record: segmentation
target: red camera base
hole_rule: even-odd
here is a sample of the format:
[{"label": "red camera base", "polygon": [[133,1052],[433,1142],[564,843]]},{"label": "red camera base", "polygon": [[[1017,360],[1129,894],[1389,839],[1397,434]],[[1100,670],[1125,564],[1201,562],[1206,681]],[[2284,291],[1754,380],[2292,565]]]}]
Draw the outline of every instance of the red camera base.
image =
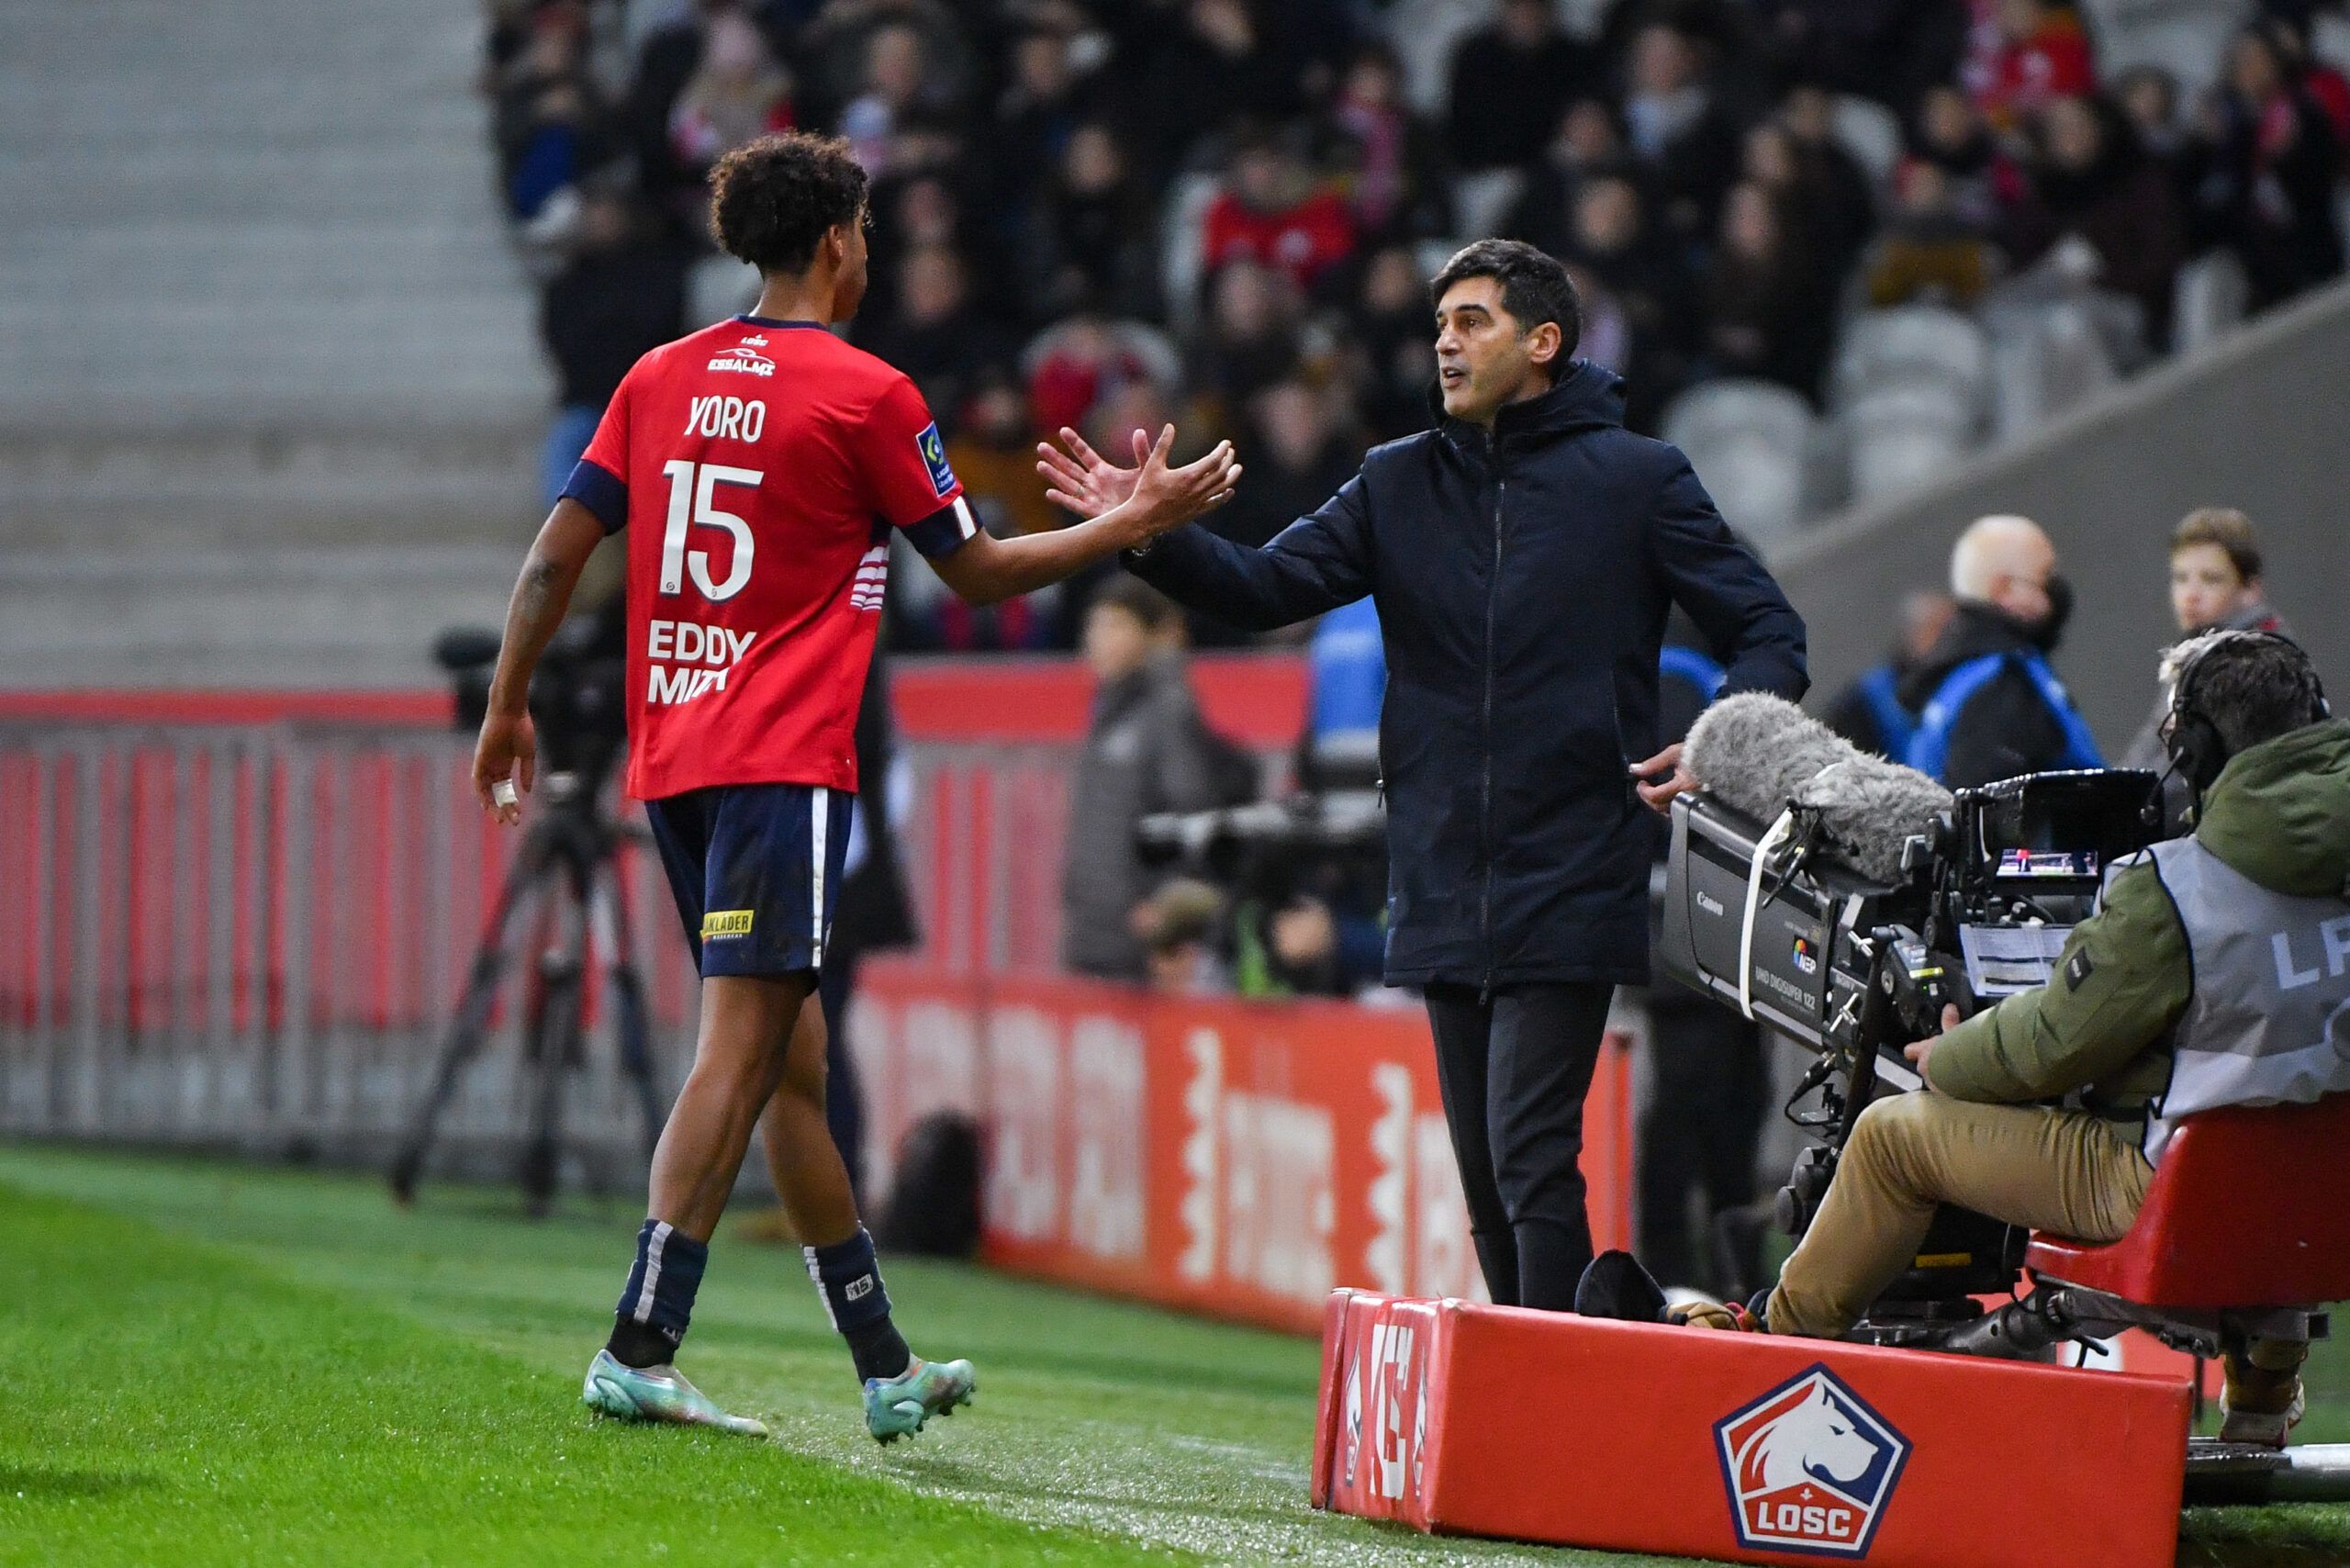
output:
[{"label": "red camera base", "polygon": [[1312,1493],[1314,1506],[1434,1531],[1767,1563],[1873,1562],[1908,1568],[1967,1568],[2019,1559],[2127,1568],[2169,1568],[2175,1558],[2189,1415],[2189,1390],[2169,1380],[1770,1336],[1724,1333],[1338,1291],[1328,1300]]}]

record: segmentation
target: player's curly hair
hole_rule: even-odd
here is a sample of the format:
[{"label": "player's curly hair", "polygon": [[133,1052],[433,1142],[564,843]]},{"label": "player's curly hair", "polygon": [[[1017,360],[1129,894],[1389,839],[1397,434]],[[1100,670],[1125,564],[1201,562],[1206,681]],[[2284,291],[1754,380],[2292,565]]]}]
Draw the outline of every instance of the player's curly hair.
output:
[{"label": "player's curly hair", "polygon": [[711,173],[711,228],[721,249],[767,274],[795,274],[807,269],[824,233],[838,224],[858,220],[867,203],[867,176],[845,140],[795,131],[761,137],[722,156]]}]

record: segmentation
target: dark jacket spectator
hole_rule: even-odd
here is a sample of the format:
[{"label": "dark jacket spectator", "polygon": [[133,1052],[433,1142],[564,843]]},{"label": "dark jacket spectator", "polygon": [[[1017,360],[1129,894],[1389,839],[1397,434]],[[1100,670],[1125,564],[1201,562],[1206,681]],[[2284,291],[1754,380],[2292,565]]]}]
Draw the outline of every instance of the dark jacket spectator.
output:
[{"label": "dark jacket spectator", "polygon": [[1630,363],[1626,374],[1633,402],[1630,416],[1635,426],[1647,427],[1652,415],[1686,382],[1700,334],[1695,290],[1672,240],[1652,226],[1640,187],[1628,172],[1601,173],[1585,179],[1574,200],[1572,237],[1561,257],[1599,283],[1621,311],[1630,335]]},{"label": "dark jacket spectator", "polygon": [[1074,971],[1103,978],[1139,980],[1145,976],[1145,946],[1134,921],[1156,878],[1136,854],[1135,834],[1141,817],[1153,812],[1204,810],[1221,803],[1224,745],[1205,726],[1192,693],[1177,633],[1181,617],[1164,597],[1128,578],[1113,578],[1088,610],[1083,651],[1098,682],[1089,730],[1071,782],[1062,893],[1064,963]]},{"label": "dark jacket spectator", "polygon": [[1684,240],[1698,241],[1711,230],[1723,197],[1740,175],[1741,123],[1716,81],[1703,44],[1673,26],[1660,22],[1643,26],[1633,35],[1626,74],[1624,109],[1631,149],[1647,169],[1662,207],[1662,228]]},{"label": "dark jacket spectator", "polygon": [[1087,122],[1074,130],[1040,196],[1032,252],[1044,274],[1038,291],[1048,313],[1058,315],[1082,297],[1099,300],[1115,315],[1157,316],[1160,310],[1155,220],[1147,193],[1126,168],[1124,154],[1105,125]]},{"label": "dark jacket spectator", "polygon": [[1272,7],[1253,6],[1245,0],[1183,0],[1175,6],[1120,6],[1104,16],[1117,40],[1111,71],[1120,86],[1114,101],[1121,138],[1145,180],[1157,188],[1183,165],[1203,136],[1245,119],[1276,121],[1301,105],[1295,58],[1275,46],[1266,21]]},{"label": "dark jacket spectator", "polygon": [[2143,155],[2121,111],[2100,99],[2064,97],[2048,101],[2031,123],[2032,161],[2027,169],[2026,197],[2011,210],[2005,230],[2006,247],[2016,268],[2028,268],[2056,243],[2070,237],[2087,244],[2098,258],[2097,286],[2133,298],[2141,305],[2150,342],[2166,342],[2176,273],[2184,259],[2184,229],[2170,183],[2158,166]]},{"label": "dark jacket spectator", "polygon": [[[1647,888],[1653,821],[1633,791],[1628,766],[1655,752],[1660,645],[1668,606],[1678,601],[1729,659],[1729,687],[1799,696],[1805,684],[1802,623],[1762,566],[1734,541],[1680,453],[1622,430],[1619,379],[1579,363],[1545,394],[1503,409],[1493,435],[1458,422],[1372,450],[1356,478],[1261,550],[1246,550],[1195,526],[1164,537],[1130,569],[1187,601],[1254,629],[1285,625],[1371,594],[1381,614],[1390,678],[1381,732],[1389,809],[1390,924],[1384,977],[1390,984],[1641,983],[1647,976]],[[1591,584],[1562,610],[1561,583]]]},{"label": "dark jacket spectator", "polygon": [[1559,28],[1549,0],[1506,0],[1492,25],[1466,36],[1456,48],[1449,71],[1449,143],[1454,163],[1468,171],[1518,166],[1539,157],[1569,97],[1596,85],[1595,62],[1587,50]]},{"label": "dark jacket spectator", "polygon": [[588,67],[585,35],[574,13],[556,6],[543,11],[529,29],[519,52],[508,61],[497,79],[494,131],[500,157],[501,183],[510,214],[525,222],[537,218],[555,193],[576,185],[610,159],[613,151],[603,96]]},{"label": "dark jacket spectator", "polygon": [[1790,234],[1783,209],[1762,186],[1749,183],[1734,187],[1724,206],[1719,243],[1706,282],[1705,361],[1715,373],[1772,380],[1816,399],[1830,345],[1827,325],[1829,298],[1819,267]]},{"label": "dark jacket spectator", "polygon": [[1393,51],[1382,44],[1361,49],[1348,63],[1338,95],[1327,112],[1331,127],[1343,148],[1338,162],[1347,172],[1347,203],[1358,232],[1370,236],[1438,236],[1454,232],[1453,208],[1448,172],[1438,132],[1404,102],[1401,67]]},{"label": "dark jacket spectator", "polygon": [[1753,0],[1766,49],[1782,68],[1835,91],[1876,98],[1907,114],[1928,86],[1953,79],[1965,50],[1974,15],[1967,0]]},{"label": "dark jacket spectator", "polygon": [[1950,209],[1957,218],[1987,234],[2002,211],[2002,193],[2014,193],[2014,173],[2004,165],[1994,139],[1973,101],[1954,85],[1943,84],[1930,89],[1922,97],[1911,132],[1908,151],[1912,157],[1938,167],[1947,182]]},{"label": "dark jacket spectator", "polygon": [[541,335],[557,369],[559,403],[565,408],[603,409],[632,364],[643,354],[680,336],[685,330],[685,256],[665,235],[651,235],[624,200],[601,194],[583,203],[574,257],[543,292],[540,315]]},{"label": "dark jacket spectator", "polygon": [[1599,97],[1580,97],[1568,104],[1541,158],[1523,170],[1523,186],[1502,219],[1501,236],[1523,240],[1556,255],[1565,255],[1573,244],[1573,207],[1586,178],[1624,169],[1628,156],[1622,125],[1612,106]]},{"label": "dark jacket spectator", "polygon": [[1209,285],[1209,316],[1191,364],[1192,386],[1220,400],[1229,419],[1237,419],[1242,407],[1260,390],[1289,375],[1297,364],[1301,350],[1297,324],[1302,308],[1296,288],[1285,275],[1253,261],[1229,262],[1214,274]]},{"label": "dark jacket spectator", "polygon": [[1002,325],[981,312],[970,297],[962,262],[956,251],[934,243],[905,252],[897,268],[892,314],[858,337],[862,344],[913,380],[929,407],[950,421],[984,372],[1012,361],[1017,350],[1017,339]]},{"label": "dark jacket spectator", "polygon": [[1247,489],[1205,521],[1219,535],[1251,548],[1263,544],[1297,518],[1311,512],[1345,483],[1360,465],[1360,450],[1334,421],[1326,396],[1292,378],[1273,384],[1253,397],[1239,444],[1248,471]]},{"label": "dark jacket spectator", "polygon": [[1348,344],[1360,364],[1355,375],[1359,409],[1374,440],[1390,440],[1425,429],[1428,421],[1427,392],[1436,375],[1431,327],[1423,276],[1409,247],[1395,245],[1372,253],[1365,265],[1349,317]]},{"label": "dark jacket spectator", "polygon": [[1071,40],[1065,29],[1039,27],[1018,36],[1010,49],[1010,79],[997,106],[989,135],[990,166],[999,201],[1011,210],[1024,213],[1043,185],[1061,167],[1071,140],[1088,118],[1085,89],[1072,62]]},{"label": "dark jacket spectator", "polygon": [[1857,263],[1878,222],[1878,196],[1871,178],[1834,132],[1834,99],[1820,87],[1806,84],[1792,89],[1784,99],[1775,122],[1789,139],[1795,174],[1793,187],[1810,210],[1805,216],[1807,243],[1829,262],[1839,280]]},{"label": "dark jacket spectator", "polygon": [[1899,694],[1902,678],[1932,651],[1950,622],[1955,605],[1941,591],[1917,591],[1905,596],[1901,605],[1901,632],[1887,658],[1857,677],[1829,706],[1821,716],[1830,728],[1863,750],[1897,761],[1905,760],[1918,714],[1903,705]]},{"label": "dark jacket spectator", "polygon": [[2322,106],[2288,70],[2285,58],[2272,33],[2255,28],[2240,36],[2233,46],[2226,92],[2213,105],[2214,123],[2206,127],[2209,162],[2194,198],[2204,230],[2232,248],[2246,269],[2255,308],[2264,308],[2342,273],[2344,256],[2333,203],[2342,162],[2342,146]]},{"label": "dark jacket spectator", "polygon": [[[1952,726],[1942,780],[1953,790],[2065,766],[2069,743],[2064,725],[2028,676],[2011,666],[1999,672],[1963,707]],[[1987,655],[2021,655],[2042,652],[2042,634],[1991,604],[1962,599],[1949,625],[1932,650],[1902,678],[1897,690],[1902,705],[1921,713],[1956,668]]]}]

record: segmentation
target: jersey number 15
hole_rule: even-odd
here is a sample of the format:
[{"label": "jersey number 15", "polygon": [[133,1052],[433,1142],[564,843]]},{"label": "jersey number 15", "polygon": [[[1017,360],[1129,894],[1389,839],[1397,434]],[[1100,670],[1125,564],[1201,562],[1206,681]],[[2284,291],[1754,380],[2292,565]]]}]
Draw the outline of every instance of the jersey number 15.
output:
[{"label": "jersey number 15", "polygon": [[[721,484],[755,488],[763,477],[763,473],[712,464],[699,465],[688,460],[672,460],[664,465],[663,474],[669,479],[669,499],[662,550],[658,591],[664,595],[680,595],[688,573],[703,596],[713,602],[731,599],[745,586],[752,571],[755,539],[743,518],[715,507],[714,488]],[[687,548],[689,526],[722,530],[733,541],[731,563],[723,581],[711,581],[710,552]]]}]

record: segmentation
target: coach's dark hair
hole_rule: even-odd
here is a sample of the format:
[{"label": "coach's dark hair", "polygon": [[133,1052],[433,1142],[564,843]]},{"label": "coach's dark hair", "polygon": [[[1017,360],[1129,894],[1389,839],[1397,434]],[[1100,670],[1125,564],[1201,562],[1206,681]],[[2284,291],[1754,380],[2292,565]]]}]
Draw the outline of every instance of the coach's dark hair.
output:
[{"label": "coach's dark hair", "polygon": [[1581,324],[1580,303],[1572,280],[1562,263],[1536,246],[1518,241],[1488,239],[1475,241],[1456,252],[1430,282],[1431,304],[1439,304],[1448,289],[1467,278],[1492,277],[1501,286],[1503,306],[1525,331],[1549,321],[1558,324],[1562,340],[1553,372],[1561,372],[1579,343]]},{"label": "coach's dark hair", "polygon": [[824,233],[837,225],[856,220],[867,206],[867,176],[843,140],[788,131],[759,138],[722,156],[711,173],[712,232],[721,249],[767,274],[793,274],[807,269]]}]

